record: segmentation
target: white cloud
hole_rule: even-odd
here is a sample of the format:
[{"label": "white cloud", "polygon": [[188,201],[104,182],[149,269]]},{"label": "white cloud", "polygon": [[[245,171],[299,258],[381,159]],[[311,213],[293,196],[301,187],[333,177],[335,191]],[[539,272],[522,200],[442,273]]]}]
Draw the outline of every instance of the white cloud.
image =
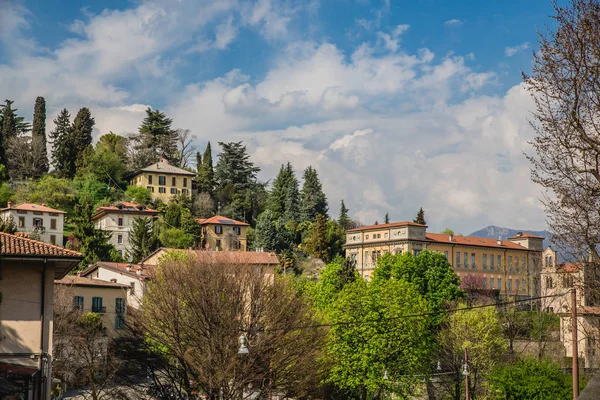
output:
[{"label": "white cloud", "polygon": [[332,150],[337,150],[348,147],[354,138],[371,134],[373,133],[373,129],[367,129],[363,130],[358,130],[354,132],[354,133],[350,135],[346,135],[334,141],[328,148]]},{"label": "white cloud", "polygon": [[529,42],[525,42],[521,44],[514,47],[506,47],[505,50],[505,54],[507,57],[511,57],[517,53],[530,48],[530,46]]},{"label": "white cloud", "polygon": [[456,27],[460,26],[464,24],[464,22],[458,19],[452,19],[445,21],[444,24],[446,26],[452,27]]}]

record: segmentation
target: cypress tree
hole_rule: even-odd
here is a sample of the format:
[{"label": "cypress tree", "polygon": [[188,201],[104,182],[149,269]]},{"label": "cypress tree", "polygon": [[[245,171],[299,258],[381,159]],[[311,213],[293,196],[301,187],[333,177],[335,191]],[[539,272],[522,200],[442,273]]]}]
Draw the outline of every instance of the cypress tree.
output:
[{"label": "cypress tree", "polygon": [[196,151],[196,165],[197,175],[199,175],[202,169],[202,156],[200,152],[198,151]]},{"label": "cypress tree", "polygon": [[70,115],[67,109],[63,109],[54,121],[55,127],[53,131],[51,131],[49,136],[52,144],[52,164],[56,173],[60,177],[69,177],[72,169],[70,165],[74,158],[71,136],[71,130]]},{"label": "cypress tree", "polygon": [[413,222],[416,223],[423,225],[426,225],[425,214],[423,209],[421,208],[420,208],[415,219],[414,218]]},{"label": "cypress tree", "polygon": [[301,221],[313,221],[316,217],[316,215],[321,214],[327,217],[328,207],[326,195],[324,194],[321,183],[319,179],[317,171],[310,166],[305,169],[303,177],[304,181],[301,194],[300,205],[300,217]]},{"label": "cypress tree", "polygon": [[199,152],[197,156],[198,164],[198,190],[201,194],[203,192],[208,193],[212,196],[215,187],[214,176],[214,171],[213,166],[211,146],[210,142],[208,142],[203,156],[200,160]]},{"label": "cypress tree", "polygon": [[384,217],[384,224],[389,224],[390,222],[389,213],[386,213]]},{"label": "cypress tree", "polygon": [[349,210],[345,205],[344,200],[341,200],[341,204],[340,211],[338,219],[338,222],[340,226],[343,230],[347,230],[350,228],[351,220],[348,215]]},{"label": "cypress tree", "polygon": [[285,221],[298,220],[298,199],[299,195],[298,184],[292,165],[288,162],[286,165],[282,165],[278,174],[273,183],[273,185],[269,194],[268,204],[268,208],[279,217],[283,217]]},{"label": "cypress tree", "polygon": [[38,96],[35,103],[34,112],[32,132],[32,150],[40,153],[35,159],[40,160],[40,165],[35,167],[41,172],[40,175],[49,171],[49,164],[47,154],[46,125],[46,105],[44,97]]}]

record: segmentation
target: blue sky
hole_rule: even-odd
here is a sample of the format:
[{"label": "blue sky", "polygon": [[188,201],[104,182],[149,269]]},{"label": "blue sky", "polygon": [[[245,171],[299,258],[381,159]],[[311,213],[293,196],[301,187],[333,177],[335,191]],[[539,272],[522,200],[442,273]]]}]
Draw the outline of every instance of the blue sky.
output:
[{"label": "blue sky", "polygon": [[527,162],[523,155],[533,134],[525,121],[532,103],[521,83],[521,71],[529,72],[538,30],[548,23],[552,10],[548,0],[506,1],[281,0],[223,1],[182,0],[102,1],[0,0],[7,4],[0,18],[0,97],[14,99],[24,115],[30,114],[36,95],[46,96],[50,122],[60,108],[90,107],[97,121],[96,136],[111,131],[123,134],[136,130],[147,106],[163,109],[174,118],[176,127],[190,129],[197,137],[196,145],[202,150],[207,141],[245,140],[256,162],[263,168],[262,179],[269,179],[283,162],[291,161],[299,173],[309,164],[318,167],[335,215],[343,197],[357,219],[370,224],[388,212],[394,220],[412,219],[419,207],[425,207],[432,231],[451,227],[466,234],[489,224],[535,229],[544,228],[544,215],[538,200],[541,191],[530,182]]}]

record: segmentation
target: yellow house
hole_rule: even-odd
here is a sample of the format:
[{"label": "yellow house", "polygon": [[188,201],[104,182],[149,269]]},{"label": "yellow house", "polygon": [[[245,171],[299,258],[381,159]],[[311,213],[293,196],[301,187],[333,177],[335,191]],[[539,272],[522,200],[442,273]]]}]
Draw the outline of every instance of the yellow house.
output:
[{"label": "yellow house", "polygon": [[166,160],[161,158],[158,162],[152,164],[142,169],[130,178],[130,184],[147,188],[151,193],[153,198],[161,200],[166,203],[175,195],[180,194],[192,197],[192,180],[195,174],[189,171],[170,165]]},{"label": "yellow house", "polygon": [[117,283],[115,278],[113,281],[106,281],[98,279],[94,279],[90,276],[86,277],[78,276],[67,276],[63,278],[55,281],[55,312],[76,310],[82,313],[92,312],[100,314],[102,318],[103,325],[109,335],[115,337],[119,336],[125,327],[127,296],[130,285]]},{"label": "yellow house", "polygon": [[203,248],[213,250],[234,250],[247,251],[247,240],[246,235],[249,224],[229,218],[217,215],[206,219],[196,219],[201,226],[201,230],[203,241]]},{"label": "yellow house", "polygon": [[77,252],[42,242],[5,233],[0,233],[0,291],[2,298],[0,305],[0,352],[3,356],[0,362],[0,398],[14,398],[8,396],[6,390],[13,390],[20,394],[16,398],[29,400],[50,399],[53,345],[53,285],[55,279],[62,279],[83,257]]},{"label": "yellow house", "polygon": [[365,279],[370,279],[379,257],[388,252],[397,253],[409,252],[416,254],[425,249],[441,252],[445,256],[463,282],[463,286],[468,285],[475,289],[498,289],[502,295],[530,296],[539,292],[539,277],[543,238],[527,234],[521,234],[504,240],[434,233],[427,232],[427,226],[409,222],[392,223],[359,227],[346,231],[346,256],[355,261],[358,270]]}]

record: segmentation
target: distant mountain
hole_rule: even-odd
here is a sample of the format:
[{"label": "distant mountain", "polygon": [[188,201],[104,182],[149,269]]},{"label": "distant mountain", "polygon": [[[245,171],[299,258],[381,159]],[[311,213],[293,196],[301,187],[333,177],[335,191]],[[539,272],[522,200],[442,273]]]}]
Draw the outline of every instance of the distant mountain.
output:
[{"label": "distant mountain", "polygon": [[545,238],[543,246],[545,248],[551,244],[550,240],[552,236],[550,232],[544,230],[542,231],[524,230],[514,229],[502,227],[492,225],[476,231],[470,234],[469,236],[478,237],[499,239],[497,238],[502,237],[503,240],[516,235],[518,232],[527,233]]}]

